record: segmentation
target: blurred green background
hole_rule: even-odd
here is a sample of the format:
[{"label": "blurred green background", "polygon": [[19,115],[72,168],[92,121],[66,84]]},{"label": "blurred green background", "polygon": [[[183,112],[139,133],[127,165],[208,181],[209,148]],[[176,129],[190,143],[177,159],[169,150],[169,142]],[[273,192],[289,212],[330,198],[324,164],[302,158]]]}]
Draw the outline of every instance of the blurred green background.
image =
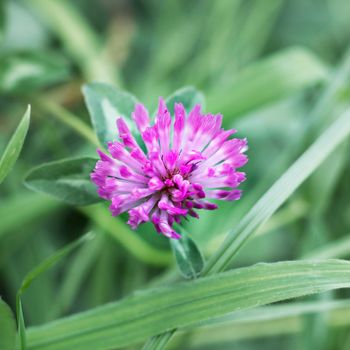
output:
[{"label": "blurred green background", "polygon": [[[201,220],[189,220],[185,227],[207,255],[216,250],[225,235],[280,175],[350,103],[350,2],[346,0],[290,0],[148,1],[144,0],[122,1],[2,0],[0,7],[0,154],[29,102],[32,106],[33,118],[21,157],[0,189],[0,296],[13,307],[16,293],[25,274],[53,252],[89,230],[97,232],[97,238],[76,251],[52,270],[37,279],[22,298],[27,326],[39,324],[129,295],[132,291],[172,280],[175,272],[167,240],[155,234],[151,226],[141,226],[137,233],[141,247],[118,240],[118,227],[102,206],[74,208],[43,195],[31,192],[22,185],[25,174],[35,165],[71,156],[95,155],[95,146],[75,131],[74,118],[90,124],[81,89],[82,83],[94,81],[110,82],[134,94],[153,112],[160,96],[167,96],[177,89],[190,85],[202,91],[206,99],[206,111],[224,113],[224,125],[237,128],[239,137],[248,136],[250,163],[245,167],[248,177],[240,202],[221,204],[218,212],[201,213]],[[340,147],[270,220],[242,250],[235,266],[243,266],[263,261],[293,260],[308,256],[350,258],[350,164],[349,142]],[[231,327],[194,334],[178,349],[350,349],[350,307],[335,315],[326,312],[275,320],[247,322],[238,333]],[[350,297],[349,292],[343,291],[306,299],[332,300],[333,296]]]}]

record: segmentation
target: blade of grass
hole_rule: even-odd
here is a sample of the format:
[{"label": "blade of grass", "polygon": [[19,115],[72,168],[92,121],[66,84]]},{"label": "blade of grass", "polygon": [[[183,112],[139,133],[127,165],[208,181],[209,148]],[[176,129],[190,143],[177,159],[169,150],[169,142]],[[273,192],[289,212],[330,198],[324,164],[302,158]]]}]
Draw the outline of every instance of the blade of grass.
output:
[{"label": "blade of grass", "polygon": [[207,101],[208,109],[214,111],[219,111],[226,116],[225,123],[232,119],[236,116],[280,99],[286,98],[292,94],[318,82],[323,81],[328,77],[328,71],[324,64],[315,56],[311,52],[298,48],[294,48],[280,52],[253,64],[245,68],[234,76],[226,85],[223,84],[221,88],[216,88],[208,94]]},{"label": "blade of grass", "polygon": [[0,185],[11,170],[17,159],[19,155],[23,145],[29,127],[30,119],[30,107],[29,105],[24,115],[15,132],[11,138],[0,160]]},{"label": "blade of grass", "polygon": [[350,257],[350,235],[348,234],[342,238],[331,242],[319,248],[305,254],[302,258],[309,260],[317,259],[340,258]]},{"label": "blade of grass", "polygon": [[[350,109],[348,109],[329,127],[275,183],[256,203],[244,217],[235,229],[229,233],[222,245],[210,259],[202,272],[202,276],[210,275],[223,270],[230,264],[237,253],[242,246],[255,232],[258,228],[270,218],[273,214],[314,171],[340,143],[346,139],[350,132]],[[159,334],[159,339],[163,336]]]},{"label": "blade of grass", "polygon": [[[328,327],[343,327],[349,325],[350,321],[350,309],[349,300],[343,301],[291,303],[286,305],[276,305],[260,307],[256,309],[239,312],[219,318],[190,327],[188,330],[192,331],[189,343],[190,348],[210,345],[214,348],[214,344],[219,341],[224,342],[265,337],[275,337],[279,335],[300,333],[305,327],[303,317],[306,315],[328,312],[327,323]],[[180,337],[184,334],[180,331],[179,335]]]},{"label": "blade of grass", "polygon": [[266,221],[293,193],[313,172],[341,142],[347,138],[350,132],[350,109],[348,109],[327,129],[322,134],[303,154],[276,182],[249,211],[234,230],[230,232],[219,250],[212,256],[203,272],[204,275],[211,274],[225,269],[230,263],[246,240],[254,233],[256,229]]},{"label": "blade of grass", "polygon": [[93,240],[85,243],[74,255],[68,265],[64,274],[65,278],[61,285],[57,291],[56,301],[53,305],[50,314],[50,319],[54,319],[68,311],[71,307],[76,299],[86,277],[91,271],[92,266],[96,263],[97,256],[103,253],[101,249],[103,236],[96,233],[96,238]]},{"label": "blade of grass", "polygon": [[80,68],[86,80],[91,81],[95,80],[116,83],[119,79],[117,72],[110,59],[105,55],[101,54],[101,45],[97,36],[89,24],[79,12],[72,3],[65,0],[56,1],[52,0],[30,0],[28,2],[33,9],[42,15],[43,19],[60,39],[68,52]]},{"label": "blade of grass", "polygon": [[49,100],[44,97],[40,96],[32,96],[31,98],[36,107],[41,110],[42,113],[49,113],[49,114],[68,126],[79,134],[84,138],[95,146],[100,147],[97,137],[91,128],[84,122],[72,113],[54,102]]},{"label": "blade of grass", "polygon": [[[0,232],[0,239],[4,236],[24,226],[45,215],[47,215],[62,206],[60,203],[45,196],[34,193],[22,193],[20,196],[12,197],[1,200],[0,207],[0,215],[1,219]],[[21,211],[21,221],[18,220],[18,212]]]},{"label": "blade of grass", "polygon": [[93,233],[89,232],[83,236],[66,246],[62,248],[52,255],[45,260],[33,269],[25,276],[19,289],[16,296],[16,312],[18,327],[18,331],[20,342],[20,346],[21,350],[27,349],[26,337],[24,317],[23,312],[21,298],[22,295],[25,291],[38,276],[45,272],[56,264],[60,260],[79,246],[84,243],[94,238]]},{"label": "blade of grass", "polygon": [[[146,338],[159,332],[167,332],[177,327],[184,327],[238,310],[242,310],[274,302],[333,289],[350,287],[350,263],[345,261],[333,260],[315,262],[284,262],[268,264],[260,264],[250,267],[238,269],[212,276],[153,290],[148,290],[137,293],[119,302],[110,303],[100,307],[37,327],[28,330],[28,339],[29,349],[36,350],[59,350],[68,349],[101,350],[122,347],[139,342]],[[161,345],[166,345],[164,340]]]},{"label": "blade of grass", "polygon": [[237,219],[247,212],[251,206],[255,203],[256,199],[262,195],[272,184],[277,174],[282,174],[293,159],[300,155],[304,147],[309,144],[310,135],[319,135],[324,126],[328,125],[334,116],[332,112],[335,108],[339,108],[339,101],[348,87],[350,75],[350,47],[344,56],[342,62],[320,94],[315,105],[308,114],[303,122],[295,133],[279,158],[271,166],[263,177],[252,191],[246,193],[244,202],[240,204],[242,209],[237,211],[228,213]]}]

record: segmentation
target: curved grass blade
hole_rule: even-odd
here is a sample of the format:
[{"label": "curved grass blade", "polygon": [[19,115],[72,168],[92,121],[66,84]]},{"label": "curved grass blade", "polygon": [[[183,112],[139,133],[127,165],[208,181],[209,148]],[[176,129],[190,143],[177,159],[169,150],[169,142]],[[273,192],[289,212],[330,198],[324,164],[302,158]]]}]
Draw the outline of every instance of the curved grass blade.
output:
[{"label": "curved grass blade", "polygon": [[62,248],[49,257],[37,266],[28,273],[23,280],[21,286],[18,291],[16,297],[16,310],[18,326],[18,330],[21,350],[27,349],[26,340],[25,325],[22,306],[21,297],[25,291],[38,276],[45,272],[52,267],[67,255],[82,244],[94,238],[94,234],[90,232]]},{"label": "curved grass blade", "polygon": [[235,77],[227,84],[218,89],[218,87],[208,95],[208,105],[212,111],[218,110],[226,116],[226,121],[234,118],[237,116],[281,99],[286,98],[296,92],[322,81],[326,80],[328,76],[328,70],[324,63],[309,51],[301,48],[295,47],[296,48],[287,49],[272,55],[267,58],[252,64],[235,75],[231,75]]},{"label": "curved grass blade", "polygon": [[101,43],[98,36],[84,16],[80,12],[75,4],[69,1],[62,0],[58,2],[54,1],[38,0],[28,0],[27,3],[34,11],[38,13],[41,18],[50,28],[54,34],[62,43],[66,51],[75,62],[80,69],[84,77],[84,80],[91,81],[97,80],[107,82],[118,83],[119,79],[119,75],[115,63],[102,53],[101,47]]},{"label": "curved grass blade", "polygon": [[19,155],[21,150],[29,127],[30,119],[30,107],[29,105],[21,121],[12,137],[7,146],[0,160],[0,185],[11,170],[17,159]]},{"label": "curved grass blade", "polygon": [[302,155],[275,183],[250,210],[234,230],[230,232],[222,245],[216,253],[212,256],[203,272],[204,275],[213,273],[224,270],[230,263],[246,240],[258,229],[260,225],[267,221],[271,216],[316,169],[339,144],[347,138],[350,132],[350,109],[347,109]]},{"label": "curved grass blade", "polygon": [[[257,229],[271,217],[277,210],[293,193],[317,168],[331,153],[339,144],[347,138],[350,132],[350,109],[347,109],[302,155],[275,183],[260,199],[243,218],[235,229],[229,233],[222,245],[210,259],[204,269],[202,275],[207,275],[224,270],[231,262],[243,244],[255,233]],[[167,335],[158,335],[159,340]]]},{"label": "curved grass blade", "polygon": [[297,261],[266,264],[258,264],[252,267],[242,268],[188,282],[180,283],[173,286],[139,292],[119,302],[112,303],[40,326],[28,329],[28,348],[34,350],[60,350],[67,349],[102,350],[122,347],[137,343],[160,332],[168,332],[178,327],[185,327],[238,310],[243,310],[275,302],[334,289],[350,287],[350,262],[338,260],[328,260],[316,262]]}]

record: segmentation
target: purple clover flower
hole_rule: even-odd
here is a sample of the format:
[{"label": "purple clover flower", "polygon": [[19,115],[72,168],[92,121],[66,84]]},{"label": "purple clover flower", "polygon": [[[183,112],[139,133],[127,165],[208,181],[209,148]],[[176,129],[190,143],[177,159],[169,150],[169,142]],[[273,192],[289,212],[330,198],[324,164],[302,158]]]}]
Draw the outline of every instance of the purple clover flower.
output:
[{"label": "purple clover flower", "polygon": [[115,216],[127,211],[129,215],[128,224],[135,230],[141,223],[152,221],[157,231],[167,237],[177,239],[181,237],[172,227],[174,222],[178,223],[187,215],[198,218],[197,209],[215,210],[218,206],[207,199],[216,199],[230,201],[240,199],[241,191],[237,189],[238,185],[245,180],[245,173],[236,171],[249,160],[244,153],[247,149],[247,139],[228,138],[237,131],[221,129],[222,115],[201,114],[201,105],[196,105],[187,116],[183,105],[179,103],[174,106],[175,121],[172,126],[172,118],[162,98],[161,97],[154,125],[150,124],[148,112],[142,104],[136,104],[132,117],[140,133],[147,150],[145,153],[133,136],[125,121],[121,118],[117,119],[120,142],[116,141],[107,143],[110,156],[97,149],[100,159],[91,175],[92,181],[97,185],[99,196],[111,201],[110,212]]}]

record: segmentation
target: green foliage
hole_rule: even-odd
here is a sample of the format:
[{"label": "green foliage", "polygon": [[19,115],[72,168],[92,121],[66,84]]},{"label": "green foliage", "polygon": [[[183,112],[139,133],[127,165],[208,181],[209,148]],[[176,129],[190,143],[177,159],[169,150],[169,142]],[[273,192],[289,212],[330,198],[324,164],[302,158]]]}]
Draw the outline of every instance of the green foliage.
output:
[{"label": "green foliage", "polygon": [[18,326],[18,330],[20,342],[21,350],[25,350],[27,348],[26,341],[25,327],[22,304],[21,298],[23,294],[28,288],[34,280],[51,268],[67,255],[82,244],[94,238],[94,235],[90,232],[75,241],[64,247],[59,250],[42,262],[28,273],[24,278],[16,296],[16,305]]},{"label": "green foliage", "polygon": [[22,119],[15,132],[11,138],[0,160],[0,183],[2,182],[11,170],[17,159],[19,155],[23,145],[29,127],[30,119],[30,107],[28,106],[27,110]]},{"label": "green foliage", "polygon": [[85,157],[85,158],[66,159],[41,165],[31,170],[25,178],[25,183],[28,188],[40,192],[48,194],[69,204],[76,205],[78,206],[92,204],[101,201],[100,197],[97,195],[95,186],[92,183],[90,179],[90,175],[96,163],[95,159]]},{"label": "green foliage", "polygon": [[229,234],[220,248],[211,259],[206,267],[206,273],[210,273],[223,270],[229,265],[235,255],[243,244],[255,231],[258,227],[262,224],[285,202],[310,174],[312,174],[316,169],[332,152],[345,139],[350,135],[350,108],[340,116],[338,120],[331,125],[303,154],[277,181],[255,205],[251,209],[247,214],[240,222],[236,229]]},{"label": "green foliage", "polygon": [[[0,164],[0,195],[0,270],[1,292],[9,306],[0,300],[0,349],[14,349],[16,325],[10,309],[17,309],[19,334],[15,346],[34,350],[142,348],[146,350],[178,349],[307,350],[348,350],[350,346],[349,263],[329,258],[350,258],[349,222],[350,212],[349,162],[350,96],[349,5],[347,0],[328,1],[325,7],[314,1],[253,0],[143,1],[123,2],[101,1],[92,6],[88,0],[68,1],[27,0],[0,2],[0,149],[4,151]],[[154,119],[159,96],[165,97],[169,111],[173,114],[174,102],[182,102],[188,112],[198,102],[206,113],[222,113],[224,126],[238,129],[238,137],[247,137],[249,142],[247,176],[241,201],[218,203],[218,211],[198,211],[201,219],[184,221],[180,229],[183,240],[171,241],[155,233],[152,224],[144,224],[134,231],[127,224],[127,214],[113,217],[97,195],[89,176],[96,162],[96,150],[117,139],[116,118],[122,115],[139,141],[131,116],[136,100],[143,102]],[[32,106],[32,117],[27,111],[11,140],[17,116],[29,102]],[[91,230],[98,236],[92,241],[76,238]],[[30,119],[31,130],[24,151],[19,157]],[[24,185],[19,185],[30,169]],[[288,299],[301,297],[297,302]]]},{"label": "green foliage", "polygon": [[69,76],[69,72],[66,61],[56,53],[48,52],[25,52],[7,55],[0,58],[0,91],[3,93],[17,93],[30,92],[34,89],[36,89],[57,83],[66,80]]},{"label": "green foliage", "polygon": [[284,262],[272,264],[259,264],[251,267],[239,269],[171,287],[166,287],[140,292],[118,303],[111,303],[102,307],[48,324],[44,326],[32,329],[28,334],[28,341],[29,349],[41,349],[39,348],[62,350],[73,346],[77,349],[93,349],[98,350],[118,348],[139,342],[149,336],[178,327],[183,327],[191,324],[238,310],[246,309],[269,303],[334,289],[350,287],[349,262],[331,260],[322,262]]},{"label": "green foliage", "polygon": [[204,110],[205,106],[205,99],[203,95],[203,94],[193,87],[185,87],[176,91],[165,100],[166,103],[170,113],[173,115],[174,111],[174,107],[175,103],[182,103],[184,106],[186,111],[189,112],[196,104],[200,104]]},{"label": "green foliage", "polygon": [[0,348],[3,350],[14,350],[15,346],[16,334],[16,324],[14,316],[11,309],[9,307],[1,298],[0,301]]},{"label": "green foliage", "polygon": [[204,260],[199,248],[194,241],[189,235],[189,234],[182,229],[177,230],[182,233],[182,237],[178,240],[170,240],[171,245],[178,268],[182,275],[186,278],[195,278],[200,275],[204,267]]},{"label": "green foliage", "polygon": [[248,112],[256,108],[286,97],[297,91],[328,78],[327,68],[320,60],[311,53],[304,49],[298,48],[294,48],[283,51],[247,67],[237,74],[232,81],[213,91],[208,100],[208,107],[212,109],[221,111],[231,117]]},{"label": "green foliage", "polygon": [[130,94],[108,84],[96,83],[92,83],[84,86],[83,89],[85,100],[91,119],[92,124],[101,144],[105,146],[107,142],[115,139],[116,129],[116,117],[122,117],[129,121],[132,113],[137,102],[136,98]]}]

